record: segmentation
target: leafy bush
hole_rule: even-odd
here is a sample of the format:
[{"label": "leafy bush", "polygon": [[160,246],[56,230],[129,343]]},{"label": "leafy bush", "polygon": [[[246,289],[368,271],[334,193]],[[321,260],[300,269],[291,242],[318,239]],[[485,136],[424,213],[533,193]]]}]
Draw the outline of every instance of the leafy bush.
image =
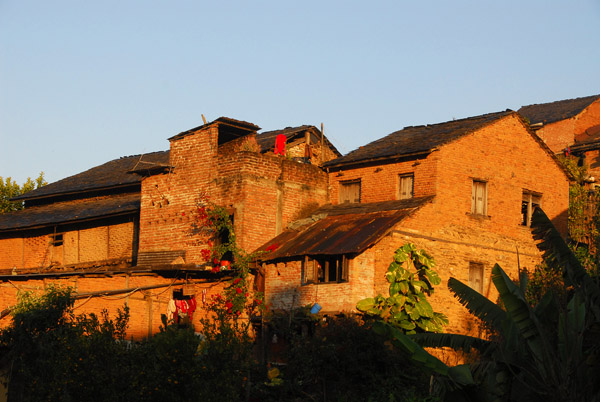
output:
[{"label": "leafy bush", "polygon": [[262,388],[261,400],[302,401],[423,401],[427,400],[429,377],[399,353],[389,349],[384,343],[383,339],[375,334],[367,325],[355,318],[345,317],[329,318],[325,321],[306,321],[313,327],[312,335],[304,335],[295,331],[285,335],[290,337],[290,344],[285,365],[279,366],[281,385],[270,384]]}]

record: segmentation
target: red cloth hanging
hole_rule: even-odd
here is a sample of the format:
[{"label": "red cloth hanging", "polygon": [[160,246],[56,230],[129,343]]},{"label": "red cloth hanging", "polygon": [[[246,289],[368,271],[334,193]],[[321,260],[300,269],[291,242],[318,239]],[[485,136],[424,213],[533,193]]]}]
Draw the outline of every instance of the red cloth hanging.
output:
[{"label": "red cloth hanging", "polygon": [[284,134],[280,134],[276,136],[275,144],[275,148],[274,152],[277,156],[277,154],[285,155],[285,146],[287,138]]}]

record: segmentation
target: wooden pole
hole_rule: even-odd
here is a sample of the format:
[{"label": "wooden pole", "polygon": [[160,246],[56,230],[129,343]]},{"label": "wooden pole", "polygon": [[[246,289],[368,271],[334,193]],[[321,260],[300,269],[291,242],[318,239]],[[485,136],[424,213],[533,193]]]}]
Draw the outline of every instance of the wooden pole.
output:
[{"label": "wooden pole", "polygon": [[324,126],[322,122],[321,125],[321,153],[320,164],[323,164],[324,160]]}]

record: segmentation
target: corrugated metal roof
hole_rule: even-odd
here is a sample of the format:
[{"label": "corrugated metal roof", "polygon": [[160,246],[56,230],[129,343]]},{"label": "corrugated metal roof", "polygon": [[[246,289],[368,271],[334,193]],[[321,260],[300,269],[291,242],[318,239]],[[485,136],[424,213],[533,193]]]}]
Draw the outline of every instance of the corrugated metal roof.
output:
[{"label": "corrugated metal roof", "polygon": [[365,204],[344,204],[319,208],[313,216],[318,217],[326,214],[327,216],[311,224],[306,225],[297,230],[287,230],[261,247],[258,251],[268,251],[258,259],[267,261],[305,255],[324,255],[357,254],[367,249],[388,233],[394,226],[433,198],[432,196],[407,200]]}]

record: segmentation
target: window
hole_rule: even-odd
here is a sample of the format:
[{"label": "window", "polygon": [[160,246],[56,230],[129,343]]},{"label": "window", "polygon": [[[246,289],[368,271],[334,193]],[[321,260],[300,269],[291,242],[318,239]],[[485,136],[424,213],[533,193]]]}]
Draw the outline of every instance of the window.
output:
[{"label": "window", "polygon": [[414,176],[411,172],[411,174],[400,175],[399,180],[399,199],[408,199],[413,198],[414,194]]},{"label": "window", "polygon": [[356,180],[340,182],[339,197],[339,203],[360,203],[361,195],[361,183],[360,179]]},{"label": "window", "polygon": [[537,194],[529,191],[523,191],[522,205],[521,209],[522,217],[521,225],[529,227],[531,224],[531,219],[533,212],[535,208],[541,206],[541,194]]},{"label": "window", "polygon": [[479,180],[473,180],[472,193],[472,198],[471,213],[477,215],[487,215],[487,182]]},{"label": "window", "polygon": [[484,266],[482,263],[470,262],[469,265],[469,286],[473,289],[482,294],[483,294],[483,280]]},{"label": "window", "polygon": [[54,234],[49,236],[50,240],[50,244],[54,247],[62,246],[63,244],[63,234]]},{"label": "window", "polygon": [[321,283],[346,282],[348,279],[348,273],[349,259],[344,255],[335,255],[331,256],[316,256],[314,257],[306,256],[302,264],[302,280],[303,284],[316,283]]}]

